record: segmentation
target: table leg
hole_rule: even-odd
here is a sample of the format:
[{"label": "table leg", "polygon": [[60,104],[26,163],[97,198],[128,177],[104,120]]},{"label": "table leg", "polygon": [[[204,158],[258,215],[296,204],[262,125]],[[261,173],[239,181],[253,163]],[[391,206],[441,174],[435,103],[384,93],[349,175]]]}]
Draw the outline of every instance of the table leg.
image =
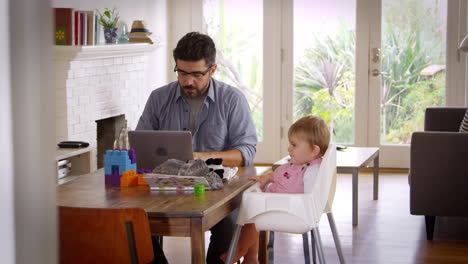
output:
[{"label": "table leg", "polygon": [[353,225],[357,225],[358,223],[358,170],[356,169],[352,174],[352,223]]},{"label": "table leg", "polygon": [[373,167],[374,180],[373,187],[373,198],[374,200],[378,200],[378,189],[379,185],[378,181],[379,173],[379,155],[377,154],[378,155],[374,158]]},{"label": "table leg", "polygon": [[267,264],[268,262],[268,251],[267,247],[268,243],[268,233],[270,232],[264,231],[260,231],[259,234],[259,250],[258,255],[259,263],[262,264]]},{"label": "table leg", "polygon": [[203,230],[202,219],[200,218],[192,218],[191,221],[190,235],[191,237],[191,263],[194,264],[198,264],[205,263],[205,239]]}]

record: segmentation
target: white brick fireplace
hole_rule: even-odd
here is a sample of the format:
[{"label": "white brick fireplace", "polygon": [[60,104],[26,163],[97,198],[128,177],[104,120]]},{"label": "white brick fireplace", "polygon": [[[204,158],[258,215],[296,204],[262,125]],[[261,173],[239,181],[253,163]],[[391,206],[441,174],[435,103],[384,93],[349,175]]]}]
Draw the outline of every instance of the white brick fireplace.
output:
[{"label": "white brick fireplace", "polygon": [[85,141],[90,143],[90,147],[96,147],[96,121],[124,114],[130,127],[135,127],[149,94],[153,88],[146,83],[148,55],[155,50],[155,46],[147,44],[124,44],[122,45],[85,46],[56,46],[54,52],[56,103],[56,142],[66,140]]}]

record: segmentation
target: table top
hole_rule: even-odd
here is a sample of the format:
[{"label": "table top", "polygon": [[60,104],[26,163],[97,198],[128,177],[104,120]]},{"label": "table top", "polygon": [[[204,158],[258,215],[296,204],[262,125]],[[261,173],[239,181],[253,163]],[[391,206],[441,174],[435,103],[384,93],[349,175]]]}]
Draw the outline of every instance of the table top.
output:
[{"label": "table top", "polygon": [[379,151],[379,148],[371,147],[348,147],[348,148],[337,151],[337,167],[342,168],[353,168],[362,166],[370,161],[370,160],[375,158],[375,155],[378,155]]},{"label": "table top", "polygon": [[[345,149],[337,150],[337,168],[357,168],[362,166],[367,163],[376,156],[379,152],[379,148],[371,147],[348,147]],[[289,155],[278,161],[273,164],[273,169],[283,164],[287,163],[289,159]]]},{"label": "table top", "polygon": [[129,208],[133,207],[142,208],[147,212],[149,217],[201,217],[209,213],[213,210],[239,194],[255,183],[246,177],[254,175],[259,175],[267,171],[270,167],[240,167],[236,176],[225,184],[224,188],[220,190],[205,191],[205,194],[200,196],[194,196],[193,191],[150,191],[149,187],[145,186],[141,186],[123,187],[104,184],[104,173],[102,169],[96,171],[92,173],[80,176],[57,187],[57,205],[62,206],[102,208]]}]

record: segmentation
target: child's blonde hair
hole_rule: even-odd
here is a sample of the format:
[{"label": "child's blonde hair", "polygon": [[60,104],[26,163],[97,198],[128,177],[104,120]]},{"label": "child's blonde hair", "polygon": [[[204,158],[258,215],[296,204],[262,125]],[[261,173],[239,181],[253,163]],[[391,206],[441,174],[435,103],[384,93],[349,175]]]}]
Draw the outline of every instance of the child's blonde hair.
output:
[{"label": "child's blonde hair", "polygon": [[289,128],[288,135],[289,139],[293,135],[299,138],[308,142],[311,148],[315,145],[319,146],[320,150],[320,156],[324,155],[328,147],[330,140],[330,132],[324,120],[318,116],[310,115],[311,116],[306,116],[298,120]]}]

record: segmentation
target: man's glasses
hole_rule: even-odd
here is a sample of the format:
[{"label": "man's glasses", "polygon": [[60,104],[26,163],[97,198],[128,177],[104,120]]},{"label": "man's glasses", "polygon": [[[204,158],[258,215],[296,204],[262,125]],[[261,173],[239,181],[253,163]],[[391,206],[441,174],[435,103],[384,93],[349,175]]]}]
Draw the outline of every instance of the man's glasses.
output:
[{"label": "man's glasses", "polygon": [[174,71],[180,79],[181,78],[186,78],[189,76],[191,76],[196,79],[200,79],[208,73],[212,67],[213,66],[209,66],[207,70],[205,71],[187,72],[183,70],[177,69],[177,66],[175,66]]}]

